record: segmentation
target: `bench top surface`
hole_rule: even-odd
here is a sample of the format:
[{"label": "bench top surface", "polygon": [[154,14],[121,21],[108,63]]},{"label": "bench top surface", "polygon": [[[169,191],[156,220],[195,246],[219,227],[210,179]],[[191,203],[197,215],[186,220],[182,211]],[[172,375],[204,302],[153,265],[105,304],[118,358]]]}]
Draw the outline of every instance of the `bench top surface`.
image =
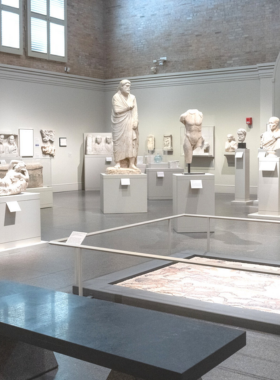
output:
[{"label": "bench top surface", "polygon": [[0,281],[0,335],[5,336],[70,356],[74,357],[146,379],[193,379],[198,378],[240,349],[246,344],[246,336],[244,331],[238,330],[174,315],[105,301],[90,299],[69,294],[7,281]]}]

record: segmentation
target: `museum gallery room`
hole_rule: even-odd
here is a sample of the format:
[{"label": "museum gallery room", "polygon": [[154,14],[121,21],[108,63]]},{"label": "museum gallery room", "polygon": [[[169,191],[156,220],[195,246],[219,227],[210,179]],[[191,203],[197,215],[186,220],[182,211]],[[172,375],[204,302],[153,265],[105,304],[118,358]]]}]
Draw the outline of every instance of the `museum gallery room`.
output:
[{"label": "museum gallery room", "polygon": [[280,380],[280,1],[273,0],[0,0],[0,379],[8,380]]}]

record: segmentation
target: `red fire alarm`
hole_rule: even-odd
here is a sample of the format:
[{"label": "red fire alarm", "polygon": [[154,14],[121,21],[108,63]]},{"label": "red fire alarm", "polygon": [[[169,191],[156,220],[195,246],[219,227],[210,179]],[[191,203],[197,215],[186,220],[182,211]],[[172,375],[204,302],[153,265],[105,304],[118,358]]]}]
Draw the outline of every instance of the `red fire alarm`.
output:
[{"label": "red fire alarm", "polygon": [[247,119],[246,117],[246,124],[248,125],[252,125],[252,117],[248,117]]}]

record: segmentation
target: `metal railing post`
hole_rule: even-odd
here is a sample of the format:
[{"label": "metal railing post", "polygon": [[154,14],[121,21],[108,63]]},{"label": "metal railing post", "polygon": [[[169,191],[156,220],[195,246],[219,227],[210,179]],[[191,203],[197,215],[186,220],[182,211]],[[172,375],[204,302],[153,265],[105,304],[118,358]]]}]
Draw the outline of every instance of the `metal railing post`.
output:
[{"label": "metal railing post", "polygon": [[171,227],[171,219],[169,219],[168,222],[168,253],[170,256],[171,252],[171,232],[172,234]]},{"label": "metal railing post", "polygon": [[211,219],[209,216],[207,219],[207,251],[205,252],[210,252],[210,225]]},{"label": "metal railing post", "polygon": [[79,296],[83,296],[82,279],[82,253],[81,248],[76,248],[76,277],[78,289],[78,294]]}]

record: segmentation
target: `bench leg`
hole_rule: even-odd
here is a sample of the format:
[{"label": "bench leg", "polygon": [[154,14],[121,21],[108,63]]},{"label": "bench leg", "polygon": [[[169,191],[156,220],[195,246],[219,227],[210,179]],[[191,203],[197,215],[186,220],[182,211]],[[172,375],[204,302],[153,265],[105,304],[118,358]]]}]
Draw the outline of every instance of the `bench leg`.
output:
[{"label": "bench leg", "polygon": [[11,380],[25,380],[34,379],[45,373],[58,368],[57,362],[53,352],[48,350],[42,349],[25,343],[0,336],[0,379]]}]

